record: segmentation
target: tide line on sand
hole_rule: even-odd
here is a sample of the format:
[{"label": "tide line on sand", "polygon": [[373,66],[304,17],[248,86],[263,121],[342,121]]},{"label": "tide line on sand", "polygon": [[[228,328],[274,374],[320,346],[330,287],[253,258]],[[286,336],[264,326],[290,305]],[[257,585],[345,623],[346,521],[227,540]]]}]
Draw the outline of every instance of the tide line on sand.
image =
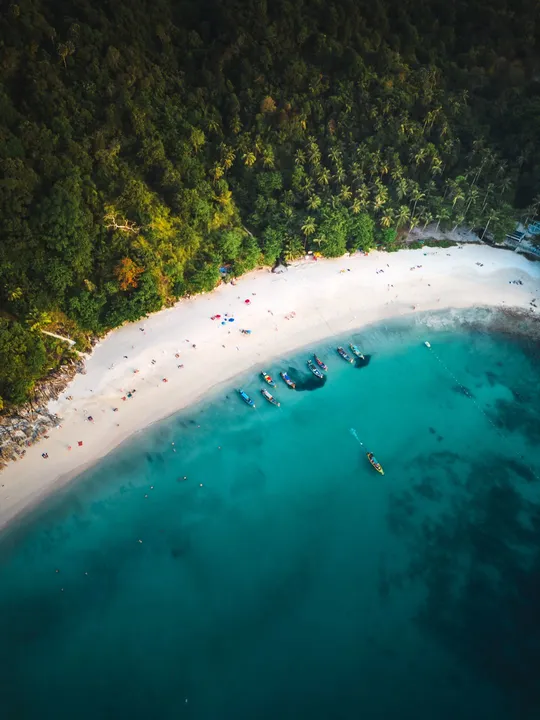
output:
[{"label": "tide line on sand", "polygon": [[266,269],[255,271],[239,279],[235,285],[222,285],[213,292],[181,302],[146,319],[122,327],[106,336],[87,361],[85,375],[77,375],[58,400],[48,406],[62,418],[59,429],[51,430],[49,438],[29,448],[24,458],[8,465],[0,475],[0,527],[114,448],[130,435],[196,401],[210,389],[261,363],[269,367],[270,360],[333,335],[351,331],[369,324],[417,312],[480,306],[504,306],[529,310],[531,298],[540,296],[540,268],[517,254],[477,245],[445,249],[406,250],[391,254],[375,252],[336,259],[300,262],[279,276]]}]

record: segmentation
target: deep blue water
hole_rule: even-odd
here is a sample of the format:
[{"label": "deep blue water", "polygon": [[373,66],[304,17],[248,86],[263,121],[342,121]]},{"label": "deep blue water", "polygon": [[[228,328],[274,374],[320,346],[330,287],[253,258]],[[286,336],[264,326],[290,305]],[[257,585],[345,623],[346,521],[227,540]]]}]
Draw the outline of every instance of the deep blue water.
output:
[{"label": "deep blue water", "polygon": [[[462,330],[440,332],[402,325],[370,328],[340,342],[356,341],[370,357],[362,367],[349,366],[336,355],[332,341],[263,368],[277,377],[284,368],[299,378],[300,391],[291,391],[277,378],[280,410],[264,402],[255,369],[225,390],[139,435],[58,494],[0,541],[0,716],[11,719],[188,718],[193,720],[303,718],[418,720],[531,718],[540,716],[540,365],[534,344],[510,337]],[[319,388],[304,364],[313,349],[330,365],[327,381]],[[384,478],[374,473],[350,428],[384,465]],[[258,408],[250,410],[233,392],[238,383],[254,396]],[[427,336],[432,344],[431,352],[420,342]]]}]

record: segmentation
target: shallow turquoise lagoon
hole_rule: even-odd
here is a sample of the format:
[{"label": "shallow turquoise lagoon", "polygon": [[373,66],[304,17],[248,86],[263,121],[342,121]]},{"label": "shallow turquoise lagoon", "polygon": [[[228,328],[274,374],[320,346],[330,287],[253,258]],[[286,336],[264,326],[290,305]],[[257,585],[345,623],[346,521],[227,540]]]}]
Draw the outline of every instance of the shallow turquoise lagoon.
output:
[{"label": "shallow turquoise lagoon", "polygon": [[[351,367],[336,355],[334,340],[257,369],[193,407],[137,436],[69,486],[5,536],[0,544],[0,665],[1,717],[12,719],[185,718],[196,720],[352,719],[421,720],[537,718],[540,705],[540,363],[536,345],[518,338],[457,327],[441,331],[401,323],[370,328],[338,342],[357,342],[368,361]],[[279,410],[260,396],[260,368],[276,377]],[[330,373],[321,387],[304,365],[313,350],[326,360]],[[283,368],[299,379],[299,391],[290,391],[277,376]],[[233,390],[240,385],[255,398],[257,409],[247,408]],[[385,468],[384,478],[373,471],[364,451],[372,450]],[[365,449],[351,435],[354,427]]]}]

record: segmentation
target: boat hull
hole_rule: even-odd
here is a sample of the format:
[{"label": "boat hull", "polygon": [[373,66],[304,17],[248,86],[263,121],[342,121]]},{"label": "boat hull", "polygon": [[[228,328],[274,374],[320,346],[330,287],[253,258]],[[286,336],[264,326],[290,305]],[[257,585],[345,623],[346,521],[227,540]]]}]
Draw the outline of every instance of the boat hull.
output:
[{"label": "boat hull", "polygon": [[314,365],[311,361],[307,361],[307,365],[313,375],[319,379],[323,380],[324,376],[322,372],[316,367]]},{"label": "boat hull", "polygon": [[379,474],[384,475],[384,471],[380,463],[377,462],[374,458],[372,453],[367,453],[367,458],[374,470],[376,470]]},{"label": "boat hull", "polygon": [[280,407],[280,402],[275,399],[269,392],[264,389],[261,389],[261,393],[266,400],[271,404],[277,407]]},{"label": "boat hull", "polygon": [[238,393],[245,404],[252,408],[255,408],[255,404],[253,400],[241,389],[240,390],[239,388]]},{"label": "boat hull", "polygon": [[337,347],[337,352],[345,361],[349,363],[354,363],[353,358],[350,357],[342,347]]},{"label": "boat hull", "polygon": [[280,374],[283,380],[291,389],[295,389],[296,387],[296,383],[290,379],[290,377],[286,374],[288,373],[280,373]]},{"label": "boat hull", "polygon": [[267,384],[272,387],[276,387],[276,385],[272,378],[268,374],[263,371],[262,370],[261,375]]},{"label": "boat hull", "polygon": [[361,359],[365,359],[363,353],[361,353],[361,352],[357,346],[350,344],[349,347],[351,351],[357,358]]},{"label": "boat hull", "polygon": [[328,369],[327,365],[319,358],[317,357],[319,356],[314,355],[314,358],[317,364],[322,370],[327,371]]}]

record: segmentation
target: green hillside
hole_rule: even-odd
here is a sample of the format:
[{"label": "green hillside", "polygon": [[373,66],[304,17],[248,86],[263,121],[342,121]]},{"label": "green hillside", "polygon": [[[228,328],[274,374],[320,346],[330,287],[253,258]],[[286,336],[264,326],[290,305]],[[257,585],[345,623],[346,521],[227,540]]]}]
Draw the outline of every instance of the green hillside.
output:
[{"label": "green hillside", "polygon": [[530,0],[336,0],[324,1],[132,0],[103,2],[99,10],[86,0],[23,0],[3,6],[0,21],[0,395],[6,407],[30,397],[36,380],[65,360],[67,344],[40,333],[42,328],[70,335],[83,350],[91,336],[155,310],[184,295],[215,287],[222,264],[236,274],[316,249],[328,257],[378,244],[393,250],[401,233],[420,224],[487,226],[498,240],[540,193],[540,76],[538,4]]}]

